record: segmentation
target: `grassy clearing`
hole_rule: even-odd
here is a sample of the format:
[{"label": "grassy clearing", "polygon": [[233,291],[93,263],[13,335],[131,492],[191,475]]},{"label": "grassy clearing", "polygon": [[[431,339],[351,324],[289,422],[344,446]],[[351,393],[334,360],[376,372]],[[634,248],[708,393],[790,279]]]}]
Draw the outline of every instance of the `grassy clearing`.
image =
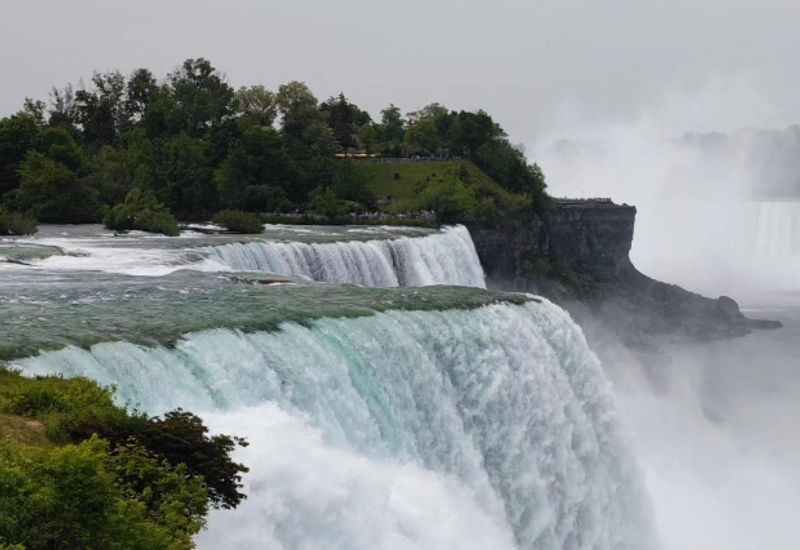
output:
[{"label": "grassy clearing", "polygon": [[391,213],[412,212],[431,208],[429,199],[431,192],[437,189],[467,189],[475,198],[476,202],[489,199],[496,208],[504,209],[524,206],[530,201],[527,197],[508,192],[472,162],[462,161],[445,161],[361,164],[356,167],[366,175],[370,190],[378,200],[381,209]]}]

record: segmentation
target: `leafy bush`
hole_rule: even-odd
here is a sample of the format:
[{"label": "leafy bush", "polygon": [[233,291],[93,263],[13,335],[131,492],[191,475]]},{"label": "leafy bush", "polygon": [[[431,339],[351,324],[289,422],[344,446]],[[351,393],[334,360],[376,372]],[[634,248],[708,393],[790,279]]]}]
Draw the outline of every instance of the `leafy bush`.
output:
[{"label": "leafy bush", "polygon": [[184,464],[192,475],[202,476],[208,486],[209,498],[214,506],[230,509],[236,507],[246,496],[240,492],[242,474],[248,471],[246,467],[233,461],[229,454],[238,446],[247,446],[245,439],[223,435],[208,436],[208,429],[197,415],[179,409],[167,413],[161,418],[142,415],[131,415],[108,418],[83,416],[80,423],[71,424],[69,433],[72,440],[82,440],[96,433],[118,447],[132,441],[175,466]]},{"label": "leafy bush", "polygon": [[148,548],[189,549],[194,547],[191,537],[201,529],[204,523],[206,493],[201,479],[188,475],[184,468],[170,469],[156,458],[139,449],[132,448],[113,453],[108,444],[96,436],[77,445],[49,448],[27,447],[8,442],[0,444],[0,545],[19,545],[28,550],[48,550],[54,548],[66,550],[101,550],[105,549],[136,550]]},{"label": "leafy bush", "polygon": [[312,212],[318,215],[323,216],[329,220],[335,220],[343,216],[347,215],[350,210],[349,204],[339,198],[333,188],[329,187],[319,188],[312,192],[310,206]]},{"label": "leafy bush", "polygon": [[433,211],[436,215],[437,220],[441,223],[450,223],[471,221],[474,219],[475,211],[478,207],[478,202],[473,190],[460,181],[451,179],[447,179],[432,184],[425,189],[421,197],[421,202],[424,208]]},{"label": "leafy bush", "polygon": [[252,234],[258,234],[262,233],[264,229],[263,224],[259,216],[253,213],[234,210],[225,210],[216,214],[213,219],[213,223],[224,227],[230,231],[237,233]]},{"label": "leafy bush", "polygon": [[169,236],[175,236],[179,234],[177,220],[169,211],[151,192],[134,189],[128,193],[124,202],[113,207],[106,215],[104,221],[105,226],[114,230],[125,230],[136,229],[156,233],[162,233]]},{"label": "leafy bush", "polygon": [[49,440],[58,443],[80,443],[98,435],[109,443],[112,455],[133,445],[139,448],[136,453],[148,453],[172,468],[185,468],[188,475],[202,478],[207,486],[207,499],[214,507],[235,508],[246,496],[240,492],[243,473],[248,472],[246,467],[233,461],[231,455],[237,446],[246,446],[247,442],[240,438],[224,435],[209,435],[208,430],[199,417],[180,409],[167,413],[162,417],[152,417],[117,407],[113,401],[113,390],[101,387],[92,381],[84,378],[67,379],[56,377],[25,378],[14,372],[0,368],[0,414],[18,415],[45,423]]},{"label": "leafy bush", "polygon": [[28,235],[36,233],[37,229],[37,222],[33,217],[17,212],[10,211],[0,208],[0,236],[7,235]]}]

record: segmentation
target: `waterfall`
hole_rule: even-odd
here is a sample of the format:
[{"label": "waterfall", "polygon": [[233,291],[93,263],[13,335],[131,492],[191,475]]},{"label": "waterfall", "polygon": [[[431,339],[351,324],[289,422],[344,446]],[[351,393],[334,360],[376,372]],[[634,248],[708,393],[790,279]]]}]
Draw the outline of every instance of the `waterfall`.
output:
[{"label": "waterfall", "polygon": [[770,257],[787,259],[800,256],[800,202],[776,201],[774,202],[759,202],[756,241],[756,249],[759,254]]},{"label": "waterfall", "polygon": [[750,280],[757,281],[764,289],[796,292],[800,287],[800,202],[784,201],[758,202],[753,253],[745,260],[750,268]]},{"label": "waterfall", "polygon": [[254,442],[240,457],[252,468],[246,482],[247,501],[236,512],[215,511],[199,540],[200,548],[236,548],[373,550],[377,549],[642,550],[653,548],[648,507],[636,466],[620,428],[610,385],[578,326],[559,308],[543,299],[523,305],[497,304],[476,309],[417,312],[391,311],[358,318],[317,320],[303,326],[286,322],[275,332],[244,333],[224,328],[190,334],[172,348],[146,347],[123,342],[97,344],[88,350],[71,347],[14,362],[26,375],[61,373],[66,376],[86,376],[118,388],[117,399],[156,413],[179,406],[200,412],[216,428],[248,437]]},{"label": "waterfall", "polygon": [[464,226],[447,227],[439,233],[423,237],[404,237],[388,240],[354,241],[323,243],[283,242],[260,241],[245,243],[233,243],[207,248],[210,257],[221,262],[234,270],[267,272],[280,275],[334,283],[347,283],[373,287],[422,286],[445,284],[462,286],[485,287],[484,274],[469,232]]}]

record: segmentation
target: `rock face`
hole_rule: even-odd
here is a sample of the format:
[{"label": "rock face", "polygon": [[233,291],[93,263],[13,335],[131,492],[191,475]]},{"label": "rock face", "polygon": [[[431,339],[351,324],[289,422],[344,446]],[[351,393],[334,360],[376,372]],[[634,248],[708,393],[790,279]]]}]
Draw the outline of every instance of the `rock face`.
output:
[{"label": "rock face", "polygon": [[487,284],[491,288],[539,293],[557,302],[570,311],[592,337],[593,327],[612,332],[629,347],[643,351],[655,349],[661,341],[694,341],[741,336],[756,328],[777,328],[781,323],[751,320],[742,315],[736,302],[729,297],[707,298],[673,285],[654,280],[639,272],[628,258],[633,238],[636,209],[632,206],[615,204],[608,199],[575,200],[555,199],[552,208],[544,215],[526,221],[510,220],[493,227],[469,227],[487,276]]}]

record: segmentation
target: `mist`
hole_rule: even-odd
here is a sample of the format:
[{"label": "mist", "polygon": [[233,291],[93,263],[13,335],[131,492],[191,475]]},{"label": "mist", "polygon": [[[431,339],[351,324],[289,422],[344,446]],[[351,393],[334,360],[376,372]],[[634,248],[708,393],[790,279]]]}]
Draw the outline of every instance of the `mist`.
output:
[{"label": "mist", "polygon": [[679,284],[695,291],[716,296],[724,293],[757,305],[778,300],[775,296],[800,289],[800,129],[790,119],[775,127],[747,126],[771,118],[768,97],[759,87],[737,78],[722,84],[710,85],[694,95],[672,95],[630,124],[576,124],[577,113],[563,109],[562,127],[529,147],[529,157],[537,159],[547,176],[549,190],[554,196],[605,197],[637,206],[636,228],[631,258],[640,270],[656,278]]},{"label": "mist", "polygon": [[794,512],[800,505],[800,446],[795,433],[800,411],[800,376],[797,372],[796,338],[799,316],[796,309],[776,314],[789,330],[759,333],[740,340],[666,348],[672,359],[671,365],[659,365],[658,388],[652,382],[652,366],[625,353],[604,362],[614,380],[624,417],[628,419],[636,452],[645,473],[646,484],[653,502],[660,539],[665,550],[750,550],[762,548],[785,550],[796,548],[797,540]]},{"label": "mist", "polygon": [[730,79],[707,86],[695,94],[665,95],[659,103],[630,122],[598,124],[588,121],[574,105],[562,104],[560,126],[527,149],[547,173],[549,189],[554,196],[606,197],[638,207],[631,259],[643,273],[710,296],[729,295],[740,301],[747,316],[782,320],[783,330],[758,332],[741,339],[692,344],[664,343],[662,350],[670,359],[656,364],[624,348],[606,333],[594,334],[594,343],[614,383],[653,501],[659,535],[665,550],[788,550],[798,547],[794,513],[800,506],[800,443],[795,435],[800,414],[800,379],[797,344],[800,333],[800,134],[794,120],[775,118],[769,93],[751,79]]}]

